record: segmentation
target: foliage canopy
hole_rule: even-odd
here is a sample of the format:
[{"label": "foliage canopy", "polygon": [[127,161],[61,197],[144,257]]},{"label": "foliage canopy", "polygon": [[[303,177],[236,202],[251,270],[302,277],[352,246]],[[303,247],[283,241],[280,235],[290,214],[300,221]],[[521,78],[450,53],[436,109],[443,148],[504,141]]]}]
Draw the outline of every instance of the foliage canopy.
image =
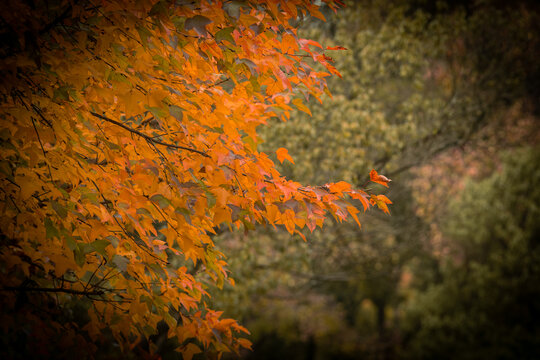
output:
[{"label": "foliage canopy", "polygon": [[[18,1],[2,3],[0,62],[0,133],[1,229],[0,262],[3,317],[2,324],[6,329],[18,322],[28,327],[26,339],[45,352],[44,340],[60,335],[68,345],[86,343],[89,347],[110,334],[125,352],[156,333],[160,323],[166,324],[166,332],[187,359],[199,351],[223,352],[251,346],[237,334],[248,330],[206,306],[207,284],[230,282],[223,254],[216,250],[211,236],[223,228],[252,228],[254,223],[284,226],[292,234],[307,226],[312,232],[330,212],[339,222],[375,204],[386,212],[389,200],[340,182],[310,188],[282,177],[266,154],[258,151],[257,128],[273,117],[288,119],[293,106],[308,112],[301,97],[319,99],[327,90],[325,77],[338,73],[320,43],[298,37],[293,20],[305,16],[323,17],[316,4],[306,0],[282,1],[105,1]],[[277,152],[280,161],[292,159],[284,149]],[[62,310],[60,317],[42,307]]]}]

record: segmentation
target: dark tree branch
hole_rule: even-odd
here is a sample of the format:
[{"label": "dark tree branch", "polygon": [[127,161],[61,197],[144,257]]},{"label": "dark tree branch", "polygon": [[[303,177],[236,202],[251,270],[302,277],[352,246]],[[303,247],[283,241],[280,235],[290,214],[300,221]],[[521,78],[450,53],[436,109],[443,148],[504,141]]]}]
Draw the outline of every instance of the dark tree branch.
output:
[{"label": "dark tree branch", "polygon": [[41,292],[62,293],[66,293],[71,294],[88,296],[97,295],[102,295],[106,292],[102,290],[88,291],[84,291],[62,288],[50,288],[32,287],[28,287],[22,286],[20,287],[9,286],[1,288],[0,287],[0,291],[14,291],[37,292]]},{"label": "dark tree branch", "polygon": [[51,122],[47,119],[45,117],[42,112],[40,108],[33,104],[31,105],[34,110],[47,125],[52,128],[53,126]]},{"label": "dark tree branch", "polygon": [[72,4],[69,4],[61,14],[59,15],[38,32],[40,35],[44,34],[48,32],[54,27],[60,23],[69,16],[72,10]]},{"label": "dark tree branch", "polygon": [[46,161],[47,166],[51,181],[54,181],[49,163],[48,164],[46,153],[44,149],[43,144],[40,137],[39,133],[35,124],[34,118],[32,116],[31,121],[32,119],[32,124],[38,139],[43,155]]},{"label": "dark tree branch", "polygon": [[202,151],[187,147],[173,144],[167,143],[157,140],[154,138],[117,121],[104,116],[94,112],[90,112],[91,115],[121,127],[143,138],[149,142],[167,147],[179,149],[197,153],[205,157],[211,157]]}]

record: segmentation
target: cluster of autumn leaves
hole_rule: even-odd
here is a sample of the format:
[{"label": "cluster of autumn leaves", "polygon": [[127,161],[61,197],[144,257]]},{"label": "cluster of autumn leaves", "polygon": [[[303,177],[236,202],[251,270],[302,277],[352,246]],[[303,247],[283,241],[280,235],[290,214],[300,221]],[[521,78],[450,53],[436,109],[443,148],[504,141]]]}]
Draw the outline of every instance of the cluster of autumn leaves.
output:
[{"label": "cluster of autumn leaves", "polygon": [[[308,0],[282,1],[216,2],[127,1],[63,2],[54,10],[22,3],[4,4],[7,22],[16,29],[17,51],[0,60],[0,70],[5,79],[0,86],[0,173],[2,206],[0,212],[2,290],[8,290],[1,306],[13,309],[19,291],[52,293],[59,308],[76,298],[91,302],[84,330],[92,340],[98,341],[107,327],[126,352],[139,343],[141,334],[149,338],[162,320],[168,325],[168,337],[176,337],[186,359],[203,350],[219,353],[249,347],[249,342],[237,334],[248,331],[231,319],[220,319],[221,313],[205,307],[205,280],[220,284],[229,280],[224,255],[213,248],[212,235],[222,227],[250,229],[254,223],[284,226],[290,233],[305,237],[300,229],[322,226],[328,212],[341,222],[350,215],[357,221],[358,207],[377,206],[387,213],[388,198],[352,188],[346,182],[309,187],[281,177],[269,156],[257,151],[257,128],[273,117],[287,118],[292,105],[309,112],[298,95],[319,97],[327,90],[324,78],[337,71],[319,43],[299,38],[289,21],[300,16],[322,17],[317,5]],[[386,185],[389,180],[372,170],[371,180]],[[277,151],[278,160],[293,160],[284,148]],[[69,323],[61,325],[78,331],[78,325]],[[316,63],[326,68],[328,72],[316,71]],[[29,43],[27,34],[35,34],[37,39]],[[32,19],[17,28],[21,18]]]}]

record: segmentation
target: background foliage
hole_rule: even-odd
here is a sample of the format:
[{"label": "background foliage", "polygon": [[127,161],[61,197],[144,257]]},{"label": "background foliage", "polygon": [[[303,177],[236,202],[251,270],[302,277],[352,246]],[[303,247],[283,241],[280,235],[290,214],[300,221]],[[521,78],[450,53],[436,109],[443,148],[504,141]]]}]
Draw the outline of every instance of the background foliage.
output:
[{"label": "background foliage", "polygon": [[298,111],[291,119],[264,130],[262,149],[270,150],[285,143],[296,165],[282,164],[282,172],[290,178],[315,183],[342,178],[361,187],[370,168],[376,168],[393,180],[387,195],[394,201],[390,217],[365,213],[362,230],[349,226],[332,227],[308,236],[308,244],[285,238],[281,232],[268,229],[258,230],[255,235],[221,235],[217,245],[230,255],[231,268],[238,274],[236,287],[213,299],[252,328],[256,352],[246,357],[271,359],[283,357],[308,359],[355,358],[535,358],[539,350],[538,327],[531,322],[538,310],[536,250],[538,201],[534,198],[538,155],[538,101],[539,7],[531,1],[511,5],[500,2],[353,1],[325,23],[314,21],[303,24],[302,32],[329,46],[341,45],[349,50],[331,53],[343,77],[328,80],[333,97],[327,101],[310,103],[311,116]]}]

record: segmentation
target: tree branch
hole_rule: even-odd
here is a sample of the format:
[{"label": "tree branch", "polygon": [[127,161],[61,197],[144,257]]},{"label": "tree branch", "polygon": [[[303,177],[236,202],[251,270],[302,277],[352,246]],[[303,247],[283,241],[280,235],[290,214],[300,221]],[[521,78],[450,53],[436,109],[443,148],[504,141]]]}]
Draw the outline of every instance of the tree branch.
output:
[{"label": "tree branch", "polygon": [[152,143],[168,147],[173,148],[184,150],[197,153],[205,157],[211,157],[203,152],[195,149],[183,146],[167,143],[157,140],[154,138],[117,121],[104,116],[94,112],[90,112],[91,115],[121,127],[139,136]]},{"label": "tree branch", "polygon": [[60,14],[43,28],[39,32],[40,36],[48,32],[54,27],[68,17],[73,8],[71,2],[64,10],[61,14]]},{"label": "tree branch", "polygon": [[52,288],[30,287],[18,287],[8,286],[6,287],[0,288],[0,291],[16,291],[37,292],[66,293],[70,294],[90,296],[93,295],[102,295],[106,292],[102,290],[90,291],[82,291],[70,289],[62,288]]}]

